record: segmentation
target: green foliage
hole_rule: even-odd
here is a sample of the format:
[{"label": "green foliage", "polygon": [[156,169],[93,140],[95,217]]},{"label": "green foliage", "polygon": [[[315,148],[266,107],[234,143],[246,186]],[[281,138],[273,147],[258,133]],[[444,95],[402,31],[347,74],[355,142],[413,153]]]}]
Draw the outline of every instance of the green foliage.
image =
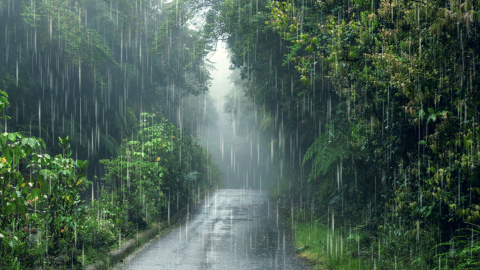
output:
[{"label": "green foliage", "polygon": [[[217,116],[207,92],[210,78],[205,58],[213,44],[212,37],[192,28],[194,12],[218,4],[218,2],[189,0],[177,2],[124,0],[114,1],[20,0],[0,3],[0,28],[5,29],[0,49],[0,88],[0,110],[5,121],[8,113],[14,121],[2,123],[0,130],[0,188],[1,196],[0,229],[0,268],[62,268],[68,264],[78,268],[94,257],[122,243],[120,239],[133,236],[135,232],[166,216],[169,201],[173,202],[172,213],[216,185],[219,172],[211,156],[185,133],[193,134],[198,126],[213,125]],[[92,177],[94,172],[103,173],[99,159],[105,159],[105,166],[110,170],[103,180],[95,180],[91,205],[84,205],[82,198],[89,197],[87,176]],[[184,123],[187,131],[178,131],[173,124],[145,122],[154,119],[144,111],[167,115],[181,127]],[[179,110],[191,110],[193,114],[182,118],[174,116]],[[7,92],[11,106],[7,109]],[[201,107],[198,100],[205,100]],[[110,175],[119,179],[109,179]]]},{"label": "green foliage", "polygon": [[480,231],[477,226],[473,228],[468,228],[457,230],[454,237],[452,237],[448,242],[440,243],[434,247],[439,248],[445,247],[449,249],[448,251],[437,255],[435,257],[439,264],[439,266],[446,267],[450,269],[477,269],[480,267],[480,263],[478,259],[480,255],[480,243],[479,239]]},{"label": "green foliage", "polygon": [[[346,232],[339,230],[333,230],[329,226],[317,221],[310,222],[297,217],[302,216],[302,211],[298,211],[301,213],[294,217],[293,226],[295,233],[295,245],[298,256],[306,260],[312,265],[314,269],[374,269],[373,265],[363,259],[358,253],[358,242],[363,240],[357,234],[350,232]],[[354,257],[350,256],[355,253]]]},{"label": "green foliage", "polygon": [[51,255],[68,254],[76,245],[76,231],[77,222],[81,222],[84,211],[82,207],[82,201],[80,197],[80,192],[88,187],[89,183],[86,177],[86,169],[89,164],[89,161],[73,160],[70,156],[68,137],[65,139],[61,139],[59,144],[63,150],[63,153],[51,158],[47,153],[43,155],[39,154],[33,156],[30,165],[33,172],[38,174],[36,184],[43,195],[38,197],[39,203],[46,208],[43,216],[39,217],[47,222],[44,228],[50,236],[52,240],[48,244]]},{"label": "green foliage", "polygon": [[[75,160],[71,158],[70,141],[68,135],[65,139],[59,138],[59,147],[63,152],[53,157],[44,152],[45,144],[42,139],[26,138],[18,133],[4,133],[0,135],[0,193],[1,197],[0,220],[0,268],[21,269],[44,267],[61,268],[69,264],[78,268],[91,262],[99,256],[122,244],[122,240],[134,236],[138,231],[163,218],[167,218],[171,202],[180,203],[179,208],[195,201],[217,185],[219,174],[218,168],[209,154],[189,136],[182,138],[175,126],[164,119],[156,123],[154,114],[142,113],[141,118],[141,130],[129,141],[125,140],[117,151],[118,155],[115,159],[101,161],[108,171],[104,178],[104,185],[99,192],[98,200],[92,200],[90,206],[85,205],[81,197],[91,183],[87,178],[86,170],[90,161]],[[3,109],[8,103],[5,92],[1,93]],[[173,214],[179,209],[171,209]]]},{"label": "green foliage", "polygon": [[332,164],[340,160],[341,157],[348,155],[347,151],[344,149],[345,145],[345,141],[339,136],[334,136],[329,133],[325,133],[320,137],[315,140],[315,141],[306,152],[303,158],[303,164],[314,157],[315,157],[312,162],[312,165],[315,169],[312,170],[308,180],[312,180],[317,177],[325,175],[331,168]]},{"label": "green foliage", "polygon": [[[59,139],[59,144],[64,153],[53,157],[41,152],[46,144],[40,139],[22,137],[19,133],[6,133],[1,134],[0,143],[1,160],[0,169],[1,206],[0,217],[0,253],[2,258],[1,267],[14,268],[22,268],[45,264],[52,266],[57,264],[51,260],[61,254],[68,254],[78,252],[76,238],[76,225],[81,223],[84,210],[81,205],[80,192],[88,186],[85,171],[89,161],[74,160],[70,158],[69,139]],[[7,105],[6,94],[2,93],[2,109]],[[30,173],[25,173],[25,167],[30,169]],[[28,161],[28,166],[23,165],[23,161]],[[47,257],[47,261],[42,260]]]},{"label": "green foliage", "polygon": [[129,140],[125,140],[121,145],[114,159],[101,161],[107,171],[103,179],[105,184],[106,195],[100,199],[97,211],[100,211],[103,218],[115,226],[116,234],[122,234],[122,239],[131,236],[133,232],[132,224],[137,224],[135,230],[145,228],[152,222],[157,222],[162,219],[169,219],[169,207],[172,214],[181,207],[196,200],[198,196],[215,187],[218,183],[219,171],[213,160],[203,147],[194,142],[191,136],[181,137],[176,127],[163,118],[159,122],[154,114],[142,113],[141,118],[141,130]]},{"label": "green foliage", "polygon": [[[138,116],[145,111],[167,114],[177,126],[181,124],[174,115],[181,106],[186,110],[193,109],[196,102],[181,102],[191,96],[203,95],[207,92],[210,78],[205,58],[212,45],[212,41],[205,38],[202,32],[192,29],[194,12],[214,2],[190,0],[169,2],[127,0],[111,1],[83,0],[79,1],[61,0],[18,0],[6,5],[0,5],[0,28],[5,29],[4,42],[0,44],[0,51],[6,52],[0,56],[0,88],[7,92],[12,105],[8,112],[14,119],[9,127],[22,134],[42,138],[52,153],[62,151],[57,147],[56,138],[69,136],[72,150],[78,158],[92,160],[90,173],[101,170],[98,160],[109,158],[114,154],[122,139],[138,132]],[[212,125],[216,116],[210,111],[205,117],[193,116],[185,126],[190,134],[194,134],[193,125]]]},{"label": "green foliage", "polygon": [[[390,248],[379,252],[392,258],[392,250],[396,250],[399,263],[406,266],[435,267],[435,255],[431,250],[437,240],[450,238],[452,230],[465,227],[465,222],[478,225],[480,206],[478,107],[480,98],[476,73],[478,62],[478,38],[480,6],[478,1],[445,4],[437,1],[272,1],[253,14],[254,4],[242,1],[225,1],[221,11],[221,21],[226,27],[234,67],[241,69],[246,93],[265,116],[262,127],[270,136],[268,147],[290,141],[290,148],[276,156],[272,154],[274,172],[287,168],[295,171],[286,177],[280,173],[278,189],[283,189],[285,201],[314,204],[317,212],[324,213],[332,206],[344,222],[353,222],[354,227],[364,222],[369,230],[377,233],[370,238],[379,243],[387,236],[382,234],[389,222],[389,232],[398,235],[397,244],[380,245]],[[417,256],[408,256],[408,246],[418,246]],[[382,261],[382,265],[388,269],[392,268],[392,262]],[[446,251],[445,246],[438,246],[438,255]],[[299,156],[304,159],[302,163],[297,162]],[[267,17],[258,25],[257,20]]]}]

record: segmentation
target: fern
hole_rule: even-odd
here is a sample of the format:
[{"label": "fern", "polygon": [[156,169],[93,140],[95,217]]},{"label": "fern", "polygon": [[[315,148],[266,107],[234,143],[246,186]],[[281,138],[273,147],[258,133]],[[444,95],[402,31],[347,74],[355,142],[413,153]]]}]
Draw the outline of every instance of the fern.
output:
[{"label": "fern", "polygon": [[480,230],[473,228],[463,228],[456,231],[457,236],[454,236],[450,241],[438,244],[434,248],[441,247],[450,247],[446,252],[438,254],[434,257],[446,264],[452,269],[480,269],[480,262],[478,258],[480,257],[480,243],[479,238],[480,234]]},{"label": "fern", "polygon": [[262,119],[261,123],[261,127],[264,131],[271,127],[273,124],[274,120],[271,116],[270,113],[266,112],[263,119]]},{"label": "fern", "polygon": [[319,137],[315,141],[309,148],[305,154],[303,160],[302,165],[303,167],[305,163],[313,158],[311,171],[309,175],[309,181],[314,178],[321,175],[325,175],[329,171],[332,164],[336,162],[340,157],[347,154],[347,150],[343,147],[341,138],[335,138],[331,139],[331,134],[324,133]]},{"label": "fern", "polygon": [[102,143],[106,148],[108,152],[112,155],[114,155],[119,147],[119,146],[115,139],[110,135],[109,134],[105,135],[106,134],[100,134],[100,139]]}]

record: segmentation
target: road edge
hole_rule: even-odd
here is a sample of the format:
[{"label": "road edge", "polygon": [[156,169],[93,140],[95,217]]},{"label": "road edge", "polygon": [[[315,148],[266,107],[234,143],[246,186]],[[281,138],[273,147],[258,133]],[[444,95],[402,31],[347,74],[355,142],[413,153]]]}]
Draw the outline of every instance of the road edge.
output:
[{"label": "road edge", "polygon": [[[105,254],[104,258],[86,266],[85,270],[107,270],[114,266],[122,260],[126,258],[132,254],[137,250],[155,238],[160,235],[168,229],[174,227],[178,221],[191,212],[196,208],[197,202],[193,203],[194,207],[185,206],[185,207],[178,211],[173,215],[171,224],[169,225],[167,221],[163,221],[158,224],[152,225],[152,228],[146,230],[138,234],[136,238],[132,238],[123,244],[118,248]],[[205,196],[209,196],[213,192],[214,192],[219,188],[215,188],[205,193],[199,201],[201,201]]]}]

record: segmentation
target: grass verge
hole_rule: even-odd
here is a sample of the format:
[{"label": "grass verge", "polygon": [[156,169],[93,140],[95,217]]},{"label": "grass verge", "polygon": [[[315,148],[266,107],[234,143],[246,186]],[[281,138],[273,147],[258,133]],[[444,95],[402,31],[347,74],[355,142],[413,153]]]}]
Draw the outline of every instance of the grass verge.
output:
[{"label": "grass verge", "polygon": [[375,265],[359,257],[352,256],[357,255],[358,247],[357,249],[358,242],[355,238],[355,234],[351,234],[346,237],[343,236],[342,229],[333,230],[322,224],[317,222],[293,221],[295,236],[295,245],[298,256],[309,262],[314,269],[334,269],[338,270],[357,269],[374,269]]}]

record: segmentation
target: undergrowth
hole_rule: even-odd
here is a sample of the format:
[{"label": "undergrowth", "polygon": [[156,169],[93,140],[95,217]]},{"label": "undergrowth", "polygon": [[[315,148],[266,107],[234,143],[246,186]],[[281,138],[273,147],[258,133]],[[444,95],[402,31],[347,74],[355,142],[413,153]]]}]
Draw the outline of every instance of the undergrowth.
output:
[{"label": "undergrowth", "polygon": [[306,260],[316,269],[337,269],[341,270],[345,269],[373,269],[370,263],[360,258],[351,256],[357,251],[357,240],[354,234],[344,237],[342,230],[333,230],[325,225],[317,221],[312,222],[298,221],[294,221],[295,243],[296,249],[298,256]]},{"label": "undergrowth", "polygon": [[438,243],[438,233],[433,226],[419,225],[418,234],[413,230],[407,230],[399,224],[384,224],[373,230],[368,231],[365,225],[358,225],[354,227],[349,225],[341,225],[340,221],[335,225],[331,217],[324,216],[316,220],[306,211],[297,210],[294,215],[288,215],[294,218],[286,224],[291,224],[294,234],[297,255],[309,262],[314,269],[342,270],[355,269],[437,269],[480,269],[480,231],[477,227],[460,229],[455,231],[449,241]]}]

